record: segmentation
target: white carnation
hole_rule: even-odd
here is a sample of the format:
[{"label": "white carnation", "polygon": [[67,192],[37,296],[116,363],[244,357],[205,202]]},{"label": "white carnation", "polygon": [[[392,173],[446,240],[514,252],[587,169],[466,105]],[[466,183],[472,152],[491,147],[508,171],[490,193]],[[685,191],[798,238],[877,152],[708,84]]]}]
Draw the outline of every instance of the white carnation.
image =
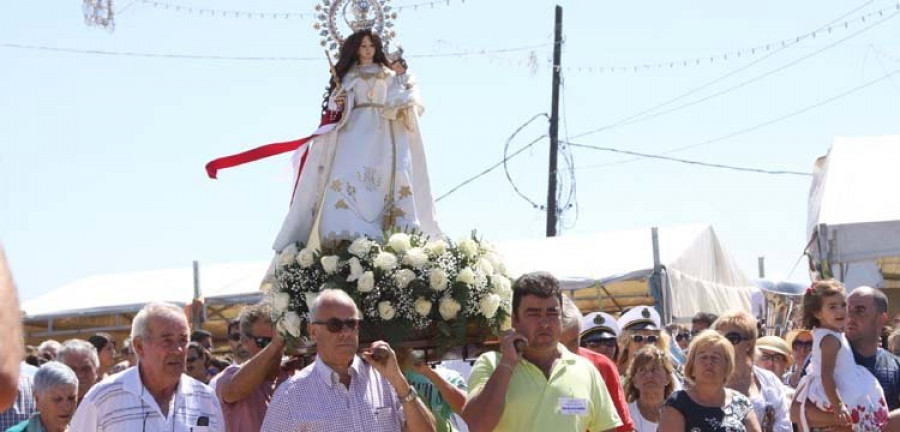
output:
[{"label": "white carnation", "polygon": [[324,271],[328,274],[334,274],[337,270],[338,263],[339,261],[339,257],[334,255],[329,256],[321,257],[320,261],[323,267]]},{"label": "white carnation", "polygon": [[499,308],[501,299],[499,295],[491,293],[484,296],[479,303],[480,310],[482,315],[489,319],[493,318],[496,313],[497,309]]},{"label": "white carnation", "polygon": [[428,256],[422,248],[412,248],[407,252],[402,261],[405,264],[417,269],[421,269],[428,261]]},{"label": "white carnation", "polygon": [[303,268],[309,268],[314,264],[315,260],[315,255],[314,251],[310,250],[311,249],[303,248],[297,255],[296,262]]},{"label": "white carnation", "polygon": [[362,275],[364,270],[358,258],[352,257],[349,261],[350,274],[348,276],[346,280],[350,282],[356,281]]},{"label": "white carnation", "polygon": [[411,245],[410,236],[404,233],[394,233],[388,240],[388,244],[395,252],[400,253],[404,252],[410,249]]},{"label": "white carnation", "polygon": [[291,299],[289,294],[285,292],[279,292],[273,296],[271,301],[272,307],[276,312],[280,314],[286,312],[290,304]]},{"label": "white carnation", "polygon": [[374,288],[375,282],[374,273],[371,271],[365,271],[360,277],[357,282],[357,290],[362,293],[371,292]]},{"label": "white carnation", "polygon": [[416,274],[412,270],[406,269],[401,269],[394,275],[394,279],[399,288],[403,289],[407,288],[410,283],[411,282],[416,279]]},{"label": "white carnation", "polygon": [[427,254],[432,256],[439,255],[443,254],[449,246],[444,240],[440,240],[430,241],[425,245],[424,249]]},{"label": "white carnation", "polygon": [[444,319],[449,321],[450,320],[455,319],[457,315],[461,308],[461,305],[457,301],[452,298],[448,297],[444,297],[439,304],[439,312]]},{"label": "white carnation", "polygon": [[469,258],[474,258],[478,255],[480,250],[477,242],[469,238],[462,240],[458,243],[458,247],[462,254]]},{"label": "white carnation", "polygon": [[490,275],[494,273],[494,268],[490,261],[487,258],[483,257],[479,259],[475,265],[476,270],[485,275]]},{"label": "white carnation", "polygon": [[283,319],[283,327],[291,336],[296,337],[301,337],[301,330],[302,320],[298,314],[294,312],[288,312]]},{"label": "white carnation", "polygon": [[377,307],[379,315],[383,320],[388,321],[394,318],[396,314],[396,310],[392,304],[388,301],[379,302]]},{"label": "white carnation", "polygon": [[425,299],[426,298],[419,297],[414,304],[414,308],[417,313],[422,316],[427,316],[430,314],[432,307],[432,302]]},{"label": "white carnation", "polygon": [[374,265],[380,269],[387,271],[394,269],[397,265],[397,258],[394,254],[387,252],[380,252],[376,257],[373,262]]},{"label": "white carnation", "polygon": [[467,267],[460,271],[457,276],[456,281],[471,285],[475,284],[476,278],[475,272],[470,268]]},{"label": "white carnation", "polygon": [[356,256],[360,258],[364,258],[366,256],[373,245],[371,241],[364,237],[360,237],[353,241],[348,248],[349,253]]},{"label": "white carnation", "polygon": [[448,278],[446,273],[442,270],[438,268],[434,268],[429,273],[429,284],[431,288],[436,291],[443,291],[447,286],[448,282]]}]

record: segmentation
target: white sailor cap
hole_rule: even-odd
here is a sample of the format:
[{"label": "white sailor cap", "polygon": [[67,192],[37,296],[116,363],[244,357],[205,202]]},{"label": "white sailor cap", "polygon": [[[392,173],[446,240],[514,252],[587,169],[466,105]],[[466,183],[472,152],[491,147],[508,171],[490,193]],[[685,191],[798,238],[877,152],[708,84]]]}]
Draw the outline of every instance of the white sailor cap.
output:
[{"label": "white sailor cap", "polygon": [[621,330],[660,330],[661,326],[661,321],[659,313],[653,307],[645,306],[639,306],[629,310],[619,318],[618,323]]},{"label": "white sailor cap", "polygon": [[593,312],[584,316],[583,320],[581,336],[582,340],[616,338],[619,333],[619,326],[615,318],[610,314],[603,312]]}]

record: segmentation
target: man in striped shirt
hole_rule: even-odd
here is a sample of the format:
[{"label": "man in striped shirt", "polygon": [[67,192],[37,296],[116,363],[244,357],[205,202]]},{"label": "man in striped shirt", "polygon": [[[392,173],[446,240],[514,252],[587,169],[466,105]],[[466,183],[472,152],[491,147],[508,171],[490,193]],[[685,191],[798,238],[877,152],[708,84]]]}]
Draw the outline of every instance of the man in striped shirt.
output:
[{"label": "man in striped shirt", "polygon": [[188,324],[183,311],[175,305],[164,303],[151,303],[144,307],[133,320],[131,333],[134,348],[139,358],[138,365],[99,383],[88,392],[75,414],[70,425],[70,432],[90,431],[116,432],[135,431],[224,431],[225,427],[218,401],[213,391],[204,384],[184,375],[188,341]]}]

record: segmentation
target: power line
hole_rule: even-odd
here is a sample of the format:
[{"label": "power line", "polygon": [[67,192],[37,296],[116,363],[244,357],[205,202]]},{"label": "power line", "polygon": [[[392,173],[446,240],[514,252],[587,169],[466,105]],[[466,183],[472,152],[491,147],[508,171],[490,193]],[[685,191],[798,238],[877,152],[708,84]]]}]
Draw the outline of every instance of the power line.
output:
[{"label": "power line", "polygon": [[[263,19],[289,19],[293,18],[297,19],[312,18],[323,12],[272,11],[235,10],[229,9],[199,8],[171,2],[151,0],[136,0],[145,5],[152,6],[158,9],[163,9],[180,13],[196,14],[202,16],[230,18]],[[398,12],[408,9],[417,10],[420,8],[429,8],[433,9],[436,5],[450,5],[452,0],[434,0],[393,6],[393,10]],[[459,0],[460,3],[465,3],[465,0]]]},{"label": "power line", "polygon": [[595,150],[624,154],[646,158],[656,159],[687,164],[721,169],[775,175],[789,175],[810,176],[813,175],[809,173],[781,170],[772,170],[766,169],[745,167],[683,159],[656,154],[643,153],[626,150],[600,146],[567,142],[567,144],[573,147],[585,148]]}]

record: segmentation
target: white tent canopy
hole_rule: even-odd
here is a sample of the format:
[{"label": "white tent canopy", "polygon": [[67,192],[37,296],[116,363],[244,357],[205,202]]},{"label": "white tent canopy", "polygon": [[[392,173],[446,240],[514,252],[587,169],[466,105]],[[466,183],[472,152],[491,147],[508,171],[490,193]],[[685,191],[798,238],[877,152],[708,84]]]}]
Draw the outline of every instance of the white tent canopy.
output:
[{"label": "white tent canopy", "polygon": [[[618,296],[627,284],[637,282],[638,289],[645,298],[651,295],[648,281],[654,270],[654,256],[651,229],[596,233],[591,235],[544,238],[498,244],[497,248],[504,258],[511,276],[533,271],[547,271],[559,278],[565,290],[581,290],[594,297]],[[711,227],[707,225],[658,228],[659,250],[659,263],[664,271],[663,284],[671,319],[682,320],[688,319],[699,311],[718,313],[736,309],[751,311],[751,295],[756,289],[723,248]],[[597,298],[598,308],[604,308],[602,298]],[[576,301],[583,299],[576,291]]]},{"label": "white tent canopy", "polygon": [[827,155],[817,159],[808,204],[807,238],[810,242],[809,251],[818,266],[825,261],[835,277],[841,280],[850,288],[862,285],[884,288],[885,259],[900,257],[900,194],[897,190],[900,178],[900,135],[856,138],[840,137],[835,139]]}]

